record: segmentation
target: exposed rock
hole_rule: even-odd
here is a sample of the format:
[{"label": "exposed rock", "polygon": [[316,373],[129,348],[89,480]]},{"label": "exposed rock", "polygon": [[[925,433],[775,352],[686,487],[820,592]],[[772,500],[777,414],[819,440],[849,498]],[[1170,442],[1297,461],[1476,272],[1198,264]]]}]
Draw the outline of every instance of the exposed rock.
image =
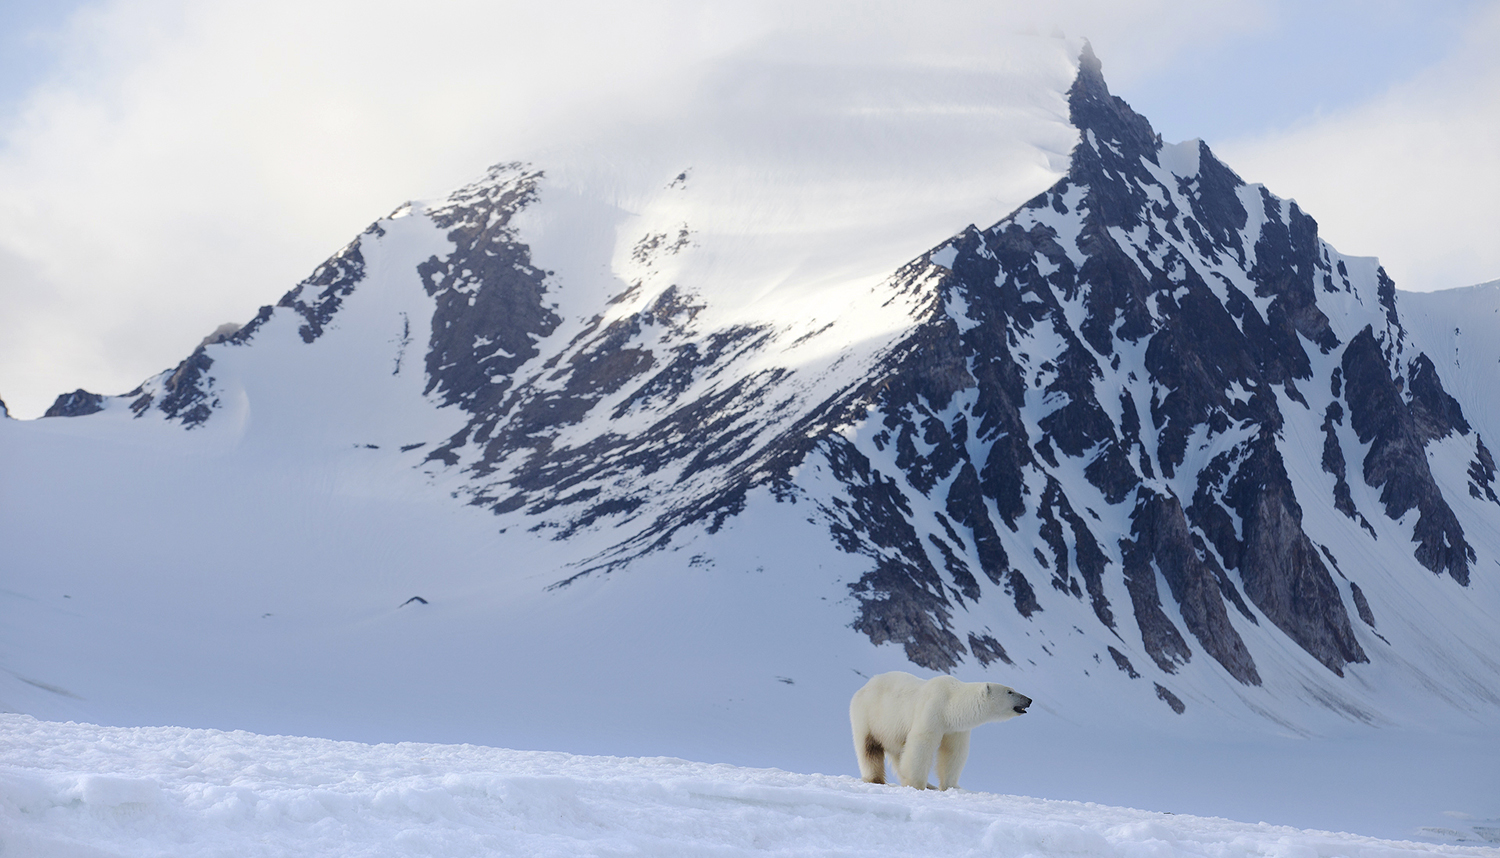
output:
[{"label": "exposed rock", "polygon": [[546,273],[532,266],[529,248],[518,241],[511,219],[535,201],[542,173],[514,163],[492,167],[485,178],[460,190],[429,214],[455,247],[446,259],[431,258],[417,267],[424,286],[437,301],[426,355],[427,393],[436,393],[445,404],[462,404],[474,414],[492,418],[515,381],[513,373],[537,353],[536,341],[549,335],[562,321],[546,304]]},{"label": "exposed rock", "polygon": [[896,484],[872,468],[868,459],[850,444],[834,439],[827,447],[828,460],[837,478],[847,487],[852,505],[831,524],[834,535],[846,551],[871,555],[877,565],[849,587],[861,608],[853,627],[867,634],[874,643],[895,642],[903,645],[911,662],[936,670],[950,671],[965,652],[962,642],[950,630],[951,609],[940,576],[929,560],[910,521],[911,511]]},{"label": "exposed rock", "polygon": [[1354,505],[1350,487],[1347,481],[1346,463],[1336,428],[1343,424],[1344,412],[1340,403],[1336,401],[1330,403],[1327,407],[1322,428],[1325,434],[1325,440],[1321,464],[1324,471],[1333,475],[1336,479],[1334,493],[1334,508],[1351,519],[1358,521],[1363,528],[1374,535],[1374,529]]},{"label": "exposed rock", "polygon": [[[321,336],[325,327],[341,307],[343,301],[365,277],[365,262],[361,249],[361,239],[356,239],[316,269],[309,277],[283,296],[277,306],[291,309],[303,317],[304,323],[298,331],[304,343],[311,343]],[[260,326],[253,320],[242,332],[247,338]],[[381,228],[374,226],[367,233]]]},{"label": "exposed rock", "polygon": [[1376,625],[1373,614],[1366,598],[1359,585],[1350,581],[1351,595],[1356,607],[1356,611],[1361,620],[1373,629]]},{"label": "exposed rock", "polygon": [[1158,683],[1154,685],[1157,697],[1167,703],[1170,708],[1176,713],[1180,715],[1184,713],[1185,709],[1185,704],[1173,693]]},{"label": "exposed rock", "polygon": [[970,650],[981,666],[985,666],[992,662],[997,660],[1009,665],[1013,664],[1002,646],[990,635],[977,635],[971,632],[968,639]]},{"label": "exposed rock", "polygon": [[1108,646],[1107,650],[1119,670],[1127,674],[1128,678],[1135,679],[1140,678],[1140,674],[1135,669],[1128,658],[1113,646]]},{"label": "exposed rock", "polygon": [[1495,491],[1496,469],[1494,459],[1480,437],[1476,433],[1476,455],[1467,472],[1471,480],[1469,488],[1471,496],[1477,499],[1486,499],[1500,506],[1500,498]]},{"label": "exposed rock", "polygon": [[[946,482],[944,529],[927,538],[956,598],[975,599],[960,545],[973,543],[983,577],[1002,586],[1026,618],[1042,607],[1021,566],[1039,570],[1057,592],[1088,597],[1101,624],[1117,625],[1102,588],[1112,560],[1053,474],[1076,467],[1110,505],[1136,497],[1131,533],[1118,536],[1123,578],[1146,651],[1161,670],[1171,673],[1193,652],[1162,606],[1158,570],[1192,635],[1240,683],[1259,685],[1260,674],[1226,608],[1258,625],[1245,597],[1282,632],[1335,673],[1367,658],[1352,633],[1344,603],[1318,550],[1302,530],[1302,513],[1276,443],[1284,421],[1276,394],[1306,404],[1298,383],[1313,380],[1306,342],[1328,355],[1341,346],[1317,295],[1353,287],[1342,261],[1335,264],[1309,215],[1259,189],[1251,191],[1200,142],[1191,175],[1163,177],[1163,147],[1148,123],[1107,91],[1097,61],[1087,51],[1069,98],[1073,122],[1084,133],[1065,179],[989,230],[967,229],[950,241],[939,314],[922,327],[877,402],[883,428],[874,444],[895,444],[895,463],[905,484],[925,496]],[[861,628],[887,609],[929,619],[900,626],[946,654],[947,617],[931,600],[942,598],[936,568],[915,550],[903,552],[906,581],[926,580],[924,587],[902,586],[892,566],[882,572],[889,598],[863,602]],[[1419,454],[1424,441],[1468,428],[1425,358],[1414,363],[1413,406],[1414,445],[1394,448]],[[1190,508],[1142,482],[1176,475],[1189,461],[1192,444],[1232,433],[1241,439],[1200,466]],[[1324,413],[1324,467],[1337,478],[1333,505],[1374,533],[1354,507],[1336,431],[1345,416],[1337,401]],[[1144,363],[1117,391],[1118,407],[1105,407],[1098,396],[1109,373],[1120,373],[1121,347],[1142,347]],[[1036,515],[1035,550],[1018,565],[1003,548],[998,524],[1017,532],[1028,513]],[[1418,532],[1461,537],[1436,496]],[[1351,344],[1334,385],[1366,386],[1347,356],[1366,347]],[[1063,247],[1057,222],[1076,218],[1076,249]],[[1246,293],[1215,267],[1237,265],[1254,291]],[[954,416],[940,418],[960,391],[973,402]],[[1381,274],[1374,289],[1388,312],[1388,279]],[[1026,416],[1033,397],[1048,404],[1045,412]],[[1243,598],[1228,570],[1239,570]]]},{"label": "exposed rock", "polygon": [[1354,637],[1343,602],[1319,552],[1301,528],[1302,514],[1273,438],[1262,434],[1252,442],[1250,452],[1237,474],[1231,480],[1224,498],[1241,517],[1243,534],[1237,563],[1247,598],[1282,631],[1336,674],[1341,675],[1343,664],[1368,660]]},{"label": "exposed rock", "polygon": [[89,392],[80,388],[74,392],[59,395],[42,417],[76,417],[96,413],[102,410],[104,397],[99,394]]},{"label": "exposed rock", "polygon": [[[1233,584],[1206,550],[1200,537],[1191,533],[1181,505],[1175,497],[1163,496],[1143,487],[1132,515],[1132,538],[1121,542],[1127,579],[1137,583],[1131,595],[1140,589],[1142,602],[1148,602],[1154,591],[1153,566],[1165,578],[1187,626],[1200,643],[1234,678],[1249,686],[1261,683],[1255,664],[1238,633],[1230,622],[1220,589],[1233,589]],[[1161,615],[1157,622],[1166,624],[1147,637],[1143,626],[1146,649],[1160,665],[1176,663],[1178,650],[1173,639],[1176,629]],[[1182,646],[1181,661],[1187,661],[1186,646]]]},{"label": "exposed rock", "polygon": [[171,419],[177,419],[190,429],[202,423],[212,415],[212,406],[216,403],[211,393],[211,379],[207,374],[214,362],[207,354],[204,346],[200,346],[169,375],[162,384],[162,395],[155,406]]},{"label": "exposed rock", "polygon": [[1362,443],[1371,445],[1363,463],[1363,477],[1369,486],[1381,489],[1380,500],[1389,519],[1398,519],[1414,508],[1420,513],[1413,532],[1417,560],[1437,574],[1447,573],[1460,584],[1468,585],[1470,564],[1476,555],[1464,536],[1463,529],[1434,480],[1425,451],[1427,442],[1459,429],[1457,405],[1441,388],[1428,364],[1418,367],[1423,393],[1406,403],[1369,325],[1346,346],[1341,363],[1351,423]]}]

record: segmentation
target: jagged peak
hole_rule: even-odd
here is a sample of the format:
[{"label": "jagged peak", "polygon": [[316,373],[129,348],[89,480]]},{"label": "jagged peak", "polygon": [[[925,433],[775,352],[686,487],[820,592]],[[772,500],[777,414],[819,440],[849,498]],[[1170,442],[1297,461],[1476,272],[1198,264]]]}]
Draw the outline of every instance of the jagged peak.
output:
[{"label": "jagged peak", "polygon": [[1082,48],[1080,52],[1078,71],[1073,88],[1075,91],[1085,87],[1100,93],[1105,97],[1109,96],[1108,88],[1102,73],[1102,63],[1093,50],[1091,43],[1088,39],[1084,39]]},{"label": "jagged peak", "polygon": [[1155,154],[1161,145],[1161,140],[1145,117],[1138,114],[1122,99],[1111,94],[1102,72],[1102,64],[1094,53],[1090,44],[1086,40],[1079,59],[1079,71],[1069,92],[1070,120],[1081,134],[1080,146],[1085,144],[1090,131],[1098,139],[1112,143],[1130,152],[1145,155],[1155,162]]}]

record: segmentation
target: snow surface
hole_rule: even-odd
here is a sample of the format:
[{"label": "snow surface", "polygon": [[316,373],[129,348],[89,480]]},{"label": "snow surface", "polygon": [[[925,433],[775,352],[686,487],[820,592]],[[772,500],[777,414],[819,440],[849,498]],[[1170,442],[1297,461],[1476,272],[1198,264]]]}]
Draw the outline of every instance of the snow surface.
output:
[{"label": "snow surface", "polygon": [[671,758],[595,757],[461,745],[360,743],[176,728],[109,728],[4,715],[0,719],[0,854],[32,856],[314,856],[653,855],[979,855],[1102,858],[1414,858],[1425,856],[1495,858],[1500,848],[1444,846],[1192,816],[966,791],[937,792],[862,783],[854,777],[697,763]]},{"label": "snow surface", "polygon": [[1398,302],[1403,324],[1419,349],[1430,357],[1442,376],[1446,389],[1463,403],[1466,418],[1478,429],[1492,453],[1500,443],[1500,399],[1493,395],[1496,379],[1500,377],[1500,280],[1472,286],[1424,293],[1398,292]]}]

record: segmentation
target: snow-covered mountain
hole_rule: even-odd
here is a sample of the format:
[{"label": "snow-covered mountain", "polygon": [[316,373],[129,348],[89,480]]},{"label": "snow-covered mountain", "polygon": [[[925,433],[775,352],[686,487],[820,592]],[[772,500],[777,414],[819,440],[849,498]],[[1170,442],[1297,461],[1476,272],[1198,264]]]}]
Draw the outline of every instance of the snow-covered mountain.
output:
[{"label": "snow-covered mountain", "polygon": [[[0,702],[38,715],[378,738],[462,740],[607,753],[663,753],[788,766],[847,757],[843,703],[866,674],[899,667],[997,678],[1039,700],[1032,735],[1114,747],[1134,728],[1204,736],[1325,735],[1352,727],[1492,729],[1500,712],[1500,525],[1486,365],[1443,338],[1451,315],[1474,312],[1468,299],[1425,299],[1416,322],[1375,260],[1339,255],[1300,207],[1240,178],[1200,141],[1169,145],[1108,89],[1089,49],[1035,39],[990,122],[1018,127],[994,152],[1029,152],[1004,178],[1036,195],[989,228],[958,227],[989,190],[954,199],[919,185],[897,193],[837,162],[838,146],[908,146],[927,114],[842,103],[808,139],[741,151],[681,134],[639,159],[589,160],[595,143],[546,162],[504,164],[443,200],[399,206],[245,326],[220,328],[180,364],[123,395],[65,394],[41,421],[0,420],[6,555]],[[824,160],[776,156],[825,145]]]}]

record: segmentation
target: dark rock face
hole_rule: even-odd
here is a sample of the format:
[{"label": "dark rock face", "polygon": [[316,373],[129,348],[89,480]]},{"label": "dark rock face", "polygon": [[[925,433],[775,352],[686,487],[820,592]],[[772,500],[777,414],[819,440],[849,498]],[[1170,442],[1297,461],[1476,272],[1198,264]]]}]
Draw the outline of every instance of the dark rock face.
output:
[{"label": "dark rock face", "polygon": [[1178,715],[1185,713],[1185,704],[1173,693],[1158,683],[1154,685],[1157,697],[1167,703],[1170,708]]},{"label": "dark rock face", "polygon": [[990,635],[977,635],[970,633],[968,642],[970,650],[982,667],[997,660],[1009,665],[1014,663],[1006,653],[1003,647]]},{"label": "dark rock face", "polygon": [[[298,332],[305,343],[312,343],[323,334],[325,327],[342,306],[343,301],[365,277],[365,262],[360,246],[360,240],[356,239],[320,266],[305,280],[282,297],[277,306],[290,309],[301,315],[304,321]],[[247,338],[258,327],[262,320],[258,318],[242,330]],[[377,232],[381,228],[377,225],[366,232]]]},{"label": "dark rock face", "polygon": [[1374,529],[1355,508],[1347,480],[1346,463],[1337,429],[1344,424],[1344,411],[1339,401],[1329,402],[1325,414],[1325,418],[1321,428],[1326,435],[1321,463],[1324,471],[1335,476],[1334,508],[1351,519],[1359,522],[1364,529],[1374,535]]},{"label": "dark rock face", "polygon": [[[740,508],[747,490],[784,473],[817,442],[817,431],[806,430],[770,438],[752,415],[764,410],[785,371],[736,375],[725,368],[763,348],[772,334],[766,327],[742,326],[703,331],[692,324],[702,306],[673,286],[665,289],[641,311],[610,319],[602,313],[542,361],[538,345],[556,333],[561,320],[549,303],[548,273],[533,266],[529,248],[518,240],[512,218],[537,201],[542,174],[516,163],[493,168],[485,179],[459,191],[431,213],[455,247],[445,259],[432,258],[418,266],[425,288],[437,301],[427,353],[428,395],[470,413],[468,424],[426,456],[472,474],[475,489],[469,501],[503,514],[519,511],[544,519],[533,529],[552,529],[559,540],[600,523],[637,523],[616,556],[578,574],[614,567],[624,558],[661,545],[682,525],[708,520],[710,528]],[[559,434],[589,418],[612,396],[609,421],[650,417],[631,433],[609,431],[566,443]],[[637,262],[679,252],[689,243],[686,225],[675,236],[649,236],[636,245]],[[844,417],[836,400],[800,417],[799,426],[816,427]],[[703,483],[697,492],[683,489],[664,504],[661,491],[645,487],[669,474],[665,489]],[[697,475],[711,472],[719,478],[706,484]]]},{"label": "dark rock face", "polygon": [[462,404],[473,413],[493,410],[511,386],[514,372],[537,353],[535,341],[552,334],[560,320],[545,303],[545,273],[531,266],[529,248],[517,241],[511,218],[535,200],[542,173],[511,164],[492,168],[486,178],[453,194],[445,205],[430,214],[455,247],[444,261],[433,257],[417,267],[428,294],[437,299],[426,358],[429,393],[436,392],[445,404]]},{"label": "dark rock face", "polygon": [[1117,667],[1120,671],[1126,673],[1129,678],[1134,679],[1139,678],[1140,674],[1137,672],[1127,657],[1113,646],[1108,646],[1107,650]]},{"label": "dark rock face", "polygon": [[202,423],[212,415],[212,406],[218,404],[211,396],[210,390],[212,380],[207,374],[214,361],[207,356],[204,347],[200,346],[167,377],[162,386],[162,396],[156,403],[158,408],[170,418],[179,420],[186,426],[191,427]]},{"label": "dark rock face", "polygon": [[[1242,518],[1244,535],[1238,565],[1248,598],[1283,632],[1332,671],[1341,676],[1343,664],[1368,660],[1354,637],[1339,591],[1316,548],[1301,528],[1301,512],[1273,444],[1259,444],[1260,457],[1253,453],[1226,493]],[[1267,470],[1281,476],[1273,482],[1262,476]]]},{"label": "dark rock face", "polygon": [[1353,339],[1344,352],[1341,367],[1345,381],[1345,398],[1349,405],[1351,425],[1369,448],[1362,465],[1366,484],[1381,489],[1380,500],[1389,518],[1397,519],[1415,508],[1419,513],[1413,536],[1417,561],[1438,574],[1446,573],[1461,585],[1469,582],[1469,564],[1475,560],[1475,552],[1465,539],[1461,525],[1434,481],[1425,451],[1427,443],[1457,431],[1467,434],[1469,429],[1456,402],[1444,392],[1430,362],[1423,355],[1413,362],[1409,402],[1404,398],[1370,326]]},{"label": "dark rock face", "polygon": [[962,643],[948,628],[951,614],[943,580],[930,562],[914,528],[910,525],[911,512],[902,493],[891,480],[872,470],[869,460],[850,444],[834,442],[827,452],[836,477],[848,487],[852,503],[831,525],[835,537],[846,551],[870,554],[878,565],[850,586],[862,608],[853,626],[868,635],[874,643],[894,642],[904,645],[908,660],[944,671],[954,668],[964,651]]},{"label": "dark rock face", "polygon": [[1367,599],[1358,585],[1351,582],[1351,595],[1356,607],[1357,614],[1364,623],[1372,628],[1376,628],[1376,623]]},{"label": "dark rock face", "polygon": [[[1156,595],[1152,570],[1153,564],[1167,582],[1188,628],[1206,649],[1235,678],[1248,685],[1261,684],[1255,665],[1229,618],[1225,605],[1225,595],[1239,603],[1239,597],[1232,582],[1206,549],[1201,537],[1191,532],[1180,503],[1173,497],[1164,496],[1142,487],[1132,516],[1132,539],[1123,542],[1125,572],[1137,607],[1137,617],[1153,608],[1148,601]],[[1156,607],[1152,614],[1154,634],[1162,636],[1157,646],[1146,647],[1166,670],[1172,662],[1161,657],[1179,652],[1184,662],[1190,655],[1177,631]],[[1137,596],[1138,582],[1149,582],[1149,591]]]},{"label": "dark rock face", "polygon": [[[75,417],[96,413],[102,410],[104,397],[99,394],[89,392],[80,388],[74,392],[60,395],[42,416],[45,417]],[[3,403],[0,403],[0,410],[3,410]]]},{"label": "dark rock face", "polygon": [[1481,438],[1476,435],[1476,451],[1474,460],[1470,464],[1467,475],[1470,477],[1469,494],[1476,499],[1485,500],[1500,505],[1500,498],[1495,491],[1496,467],[1491,453],[1485,446]]}]

